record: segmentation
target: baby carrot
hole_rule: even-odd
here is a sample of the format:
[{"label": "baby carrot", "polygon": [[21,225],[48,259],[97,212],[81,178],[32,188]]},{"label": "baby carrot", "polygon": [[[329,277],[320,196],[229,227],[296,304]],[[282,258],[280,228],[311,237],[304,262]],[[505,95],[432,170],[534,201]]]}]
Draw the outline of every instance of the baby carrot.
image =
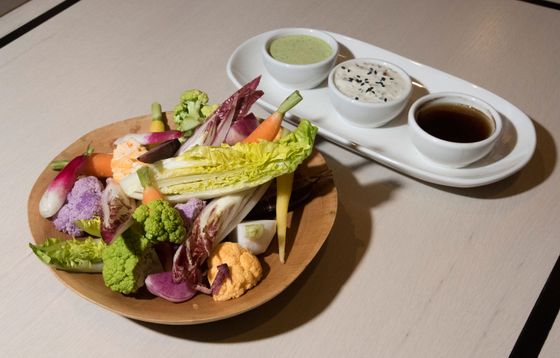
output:
[{"label": "baby carrot", "polygon": [[285,113],[291,109],[301,101],[302,97],[297,89],[281,103],[277,110],[266,119],[252,132],[242,141],[245,143],[257,142],[259,140],[273,141],[280,130]]},{"label": "baby carrot", "polygon": [[91,153],[87,158],[82,169],[82,173],[85,175],[89,175],[99,177],[112,177],[113,176],[111,165],[112,155],[107,153]]},{"label": "baby carrot", "polygon": [[142,204],[147,204],[152,201],[162,199],[164,199],[164,197],[161,193],[152,183],[148,166],[145,166],[138,169],[137,174],[142,185],[144,189],[143,193]]}]

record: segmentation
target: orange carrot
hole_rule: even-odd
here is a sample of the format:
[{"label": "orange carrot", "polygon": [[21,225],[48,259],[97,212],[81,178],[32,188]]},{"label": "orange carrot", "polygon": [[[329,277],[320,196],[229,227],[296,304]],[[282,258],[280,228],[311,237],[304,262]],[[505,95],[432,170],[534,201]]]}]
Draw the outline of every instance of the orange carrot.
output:
[{"label": "orange carrot", "polygon": [[241,142],[246,143],[252,143],[260,140],[273,141],[280,130],[285,113],[291,109],[302,100],[300,93],[296,90],[281,103],[277,110],[266,119],[252,132]]},{"label": "orange carrot", "polygon": [[104,178],[113,176],[111,165],[112,155],[107,153],[91,153],[87,158],[84,164],[82,171],[83,175],[89,175],[99,177],[104,177]]},{"label": "orange carrot", "polygon": [[152,201],[161,199],[165,199],[162,193],[153,185],[148,167],[145,166],[138,169],[137,174],[140,181],[144,189],[143,193],[142,204],[147,204]]},{"label": "orange carrot", "polygon": [[143,193],[142,204],[147,204],[152,201],[157,200],[164,199],[163,195],[154,187],[149,186],[145,188]]}]

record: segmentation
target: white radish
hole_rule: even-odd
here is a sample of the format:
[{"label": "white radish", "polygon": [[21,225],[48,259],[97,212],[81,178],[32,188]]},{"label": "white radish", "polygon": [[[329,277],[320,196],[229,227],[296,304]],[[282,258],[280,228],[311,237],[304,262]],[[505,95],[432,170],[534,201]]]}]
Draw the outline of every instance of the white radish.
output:
[{"label": "white radish", "polygon": [[246,248],[256,255],[264,253],[270,244],[276,232],[276,220],[259,220],[255,221],[243,222],[239,224],[234,232],[234,240],[240,245]]}]

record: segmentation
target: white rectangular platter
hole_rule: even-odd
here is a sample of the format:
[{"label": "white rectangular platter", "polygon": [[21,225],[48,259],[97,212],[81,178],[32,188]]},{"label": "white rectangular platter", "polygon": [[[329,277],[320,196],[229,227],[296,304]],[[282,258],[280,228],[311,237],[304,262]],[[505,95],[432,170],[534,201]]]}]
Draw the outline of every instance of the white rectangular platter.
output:
[{"label": "white rectangular platter", "polygon": [[[319,135],[341,146],[403,173],[431,183],[455,187],[475,187],[493,183],[513,174],[522,168],[532,157],[536,144],[536,135],[532,121],[519,109],[504,99],[486,90],[464,80],[372,45],[340,34],[330,33],[338,42],[340,47],[338,62],[353,58],[375,58],[394,63],[404,69],[413,80],[413,92],[408,104],[399,116],[381,128],[367,128],[355,127],[340,117],[330,103],[327,92],[326,81],[314,89],[300,91],[304,100],[288,113],[287,120],[296,125],[300,117],[310,119],[319,129]],[[478,97],[489,103],[502,115],[504,122],[504,130],[494,149],[486,157],[467,167],[457,169],[444,167],[431,162],[419,153],[409,139],[407,123],[408,110],[413,101],[426,94],[445,91],[461,92]],[[292,90],[283,88],[268,74],[263,64],[260,51],[270,33],[263,33],[248,40],[239,46],[230,57],[227,66],[227,75],[237,88],[262,74],[260,87],[265,93],[257,103],[272,112]]]}]

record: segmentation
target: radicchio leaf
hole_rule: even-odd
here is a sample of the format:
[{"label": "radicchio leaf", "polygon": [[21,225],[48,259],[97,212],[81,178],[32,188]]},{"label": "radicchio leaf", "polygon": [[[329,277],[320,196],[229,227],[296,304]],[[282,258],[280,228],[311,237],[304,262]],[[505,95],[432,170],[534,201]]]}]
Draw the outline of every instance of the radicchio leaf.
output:
[{"label": "radicchio leaf", "polygon": [[257,119],[254,114],[250,113],[244,117],[237,120],[232,125],[226,137],[225,142],[229,145],[233,145],[243,140],[252,132],[256,129],[259,123]]},{"label": "radicchio leaf", "polygon": [[230,274],[228,265],[224,263],[217,266],[218,271],[211,286],[212,295],[214,295],[218,294],[224,282],[229,276]]},{"label": "radicchio leaf", "polygon": [[107,185],[102,194],[101,202],[102,208],[101,236],[106,243],[110,243],[132,225],[132,214],[136,208],[135,201],[127,196],[126,195],[118,183],[110,178],[107,178]]}]

